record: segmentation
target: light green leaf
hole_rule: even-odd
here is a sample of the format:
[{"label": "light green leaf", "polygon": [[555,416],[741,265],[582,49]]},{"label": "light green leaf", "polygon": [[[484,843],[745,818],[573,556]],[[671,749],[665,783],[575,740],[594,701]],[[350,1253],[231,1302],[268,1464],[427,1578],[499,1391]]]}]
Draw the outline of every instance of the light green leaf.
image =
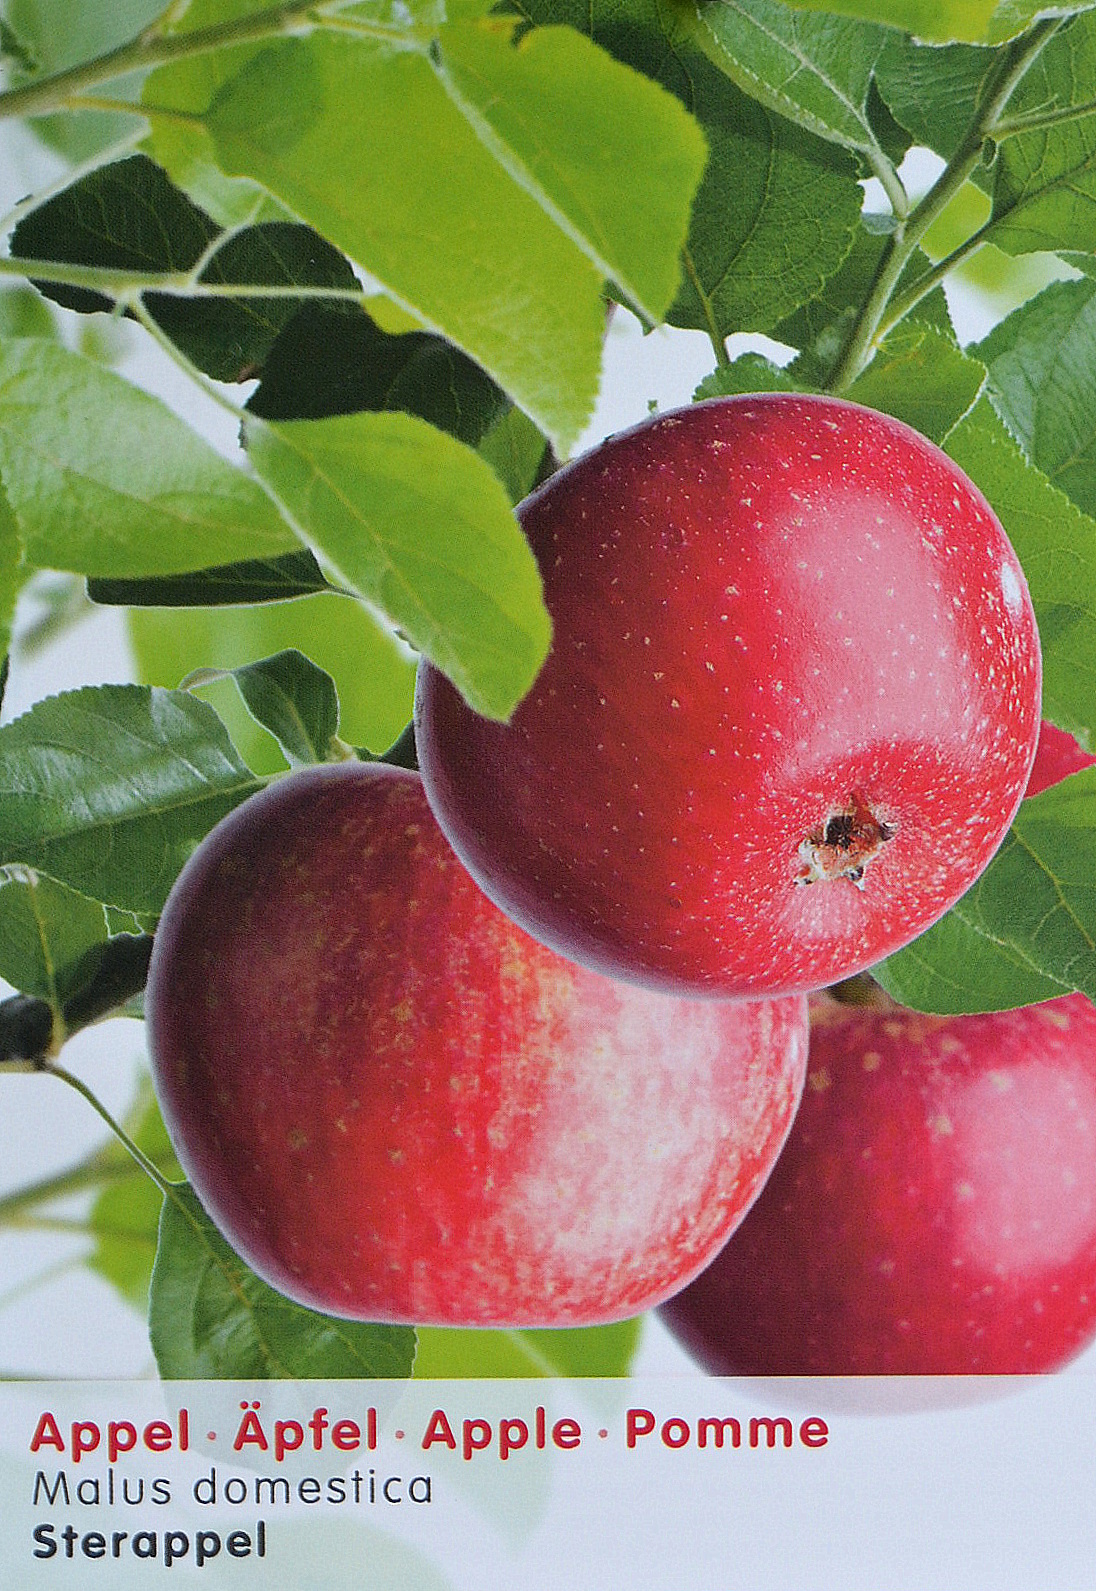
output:
[{"label": "light green leaf", "polygon": [[988,367],[993,403],[1030,460],[1058,488],[1089,515],[1096,515],[1096,281],[1086,279],[1055,283],[1005,319],[973,351]]},{"label": "light green leaf", "polygon": [[[112,0],[108,3],[81,3],[77,0],[6,0],[3,17],[25,58],[23,66],[32,61],[38,75],[52,74],[102,55],[136,37],[163,11],[165,0]],[[139,131],[138,118],[112,112],[67,110],[45,118],[36,118],[27,124],[39,138],[75,162],[87,160]],[[127,85],[115,84],[115,98],[122,99]]]},{"label": "light green leaf", "polygon": [[[389,12],[372,24],[392,45],[343,32],[280,41],[259,52],[233,51],[207,64],[204,85],[189,64],[155,73],[147,85],[147,103],[177,105],[200,118],[221,171],[255,182],[366,268],[397,302],[476,359],[566,453],[584,427],[596,396],[603,325],[602,282],[608,276],[647,313],[659,319],[674,292],[692,193],[704,164],[703,136],[672,98],[574,35],[556,29],[511,43],[512,21],[497,19],[434,23]],[[159,128],[151,146],[178,179],[189,186],[175,130]]]},{"label": "light green leaf", "polygon": [[28,564],[89,574],[134,576],[184,571],[243,558],[275,555],[296,546],[293,535],[259,486],[241,470],[232,467],[168,408],[112,372],[48,339],[17,339],[0,345],[0,476],[24,540]]},{"label": "light green leaf", "polygon": [[222,1238],[187,1185],[174,1185],[164,1202],[149,1301],[149,1333],[160,1374],[165,1379],[310,1379],[408,1377],[414,1358],[415,1333],[412,1328],[363,1324],[310,1311],[278,1294],[246,1267]]},{"label": "light green leaf", "polygon": [[700,383],[694,394],[694,401],[700,401],[716,397],[765,392],[797,392],[810,391],[810,387],[799,384],[793,371],[776,365],[760,354],[746,353],[728,364],[721,364]]},{"label": "light green leaf", "polygon": [[649,79],[622,66],[583,35],[564,27],[535,28],[513,44],[507,22],[470,26],[446,26],[439,30],[436,69],[446,91],[486,142],[496,142],[497,158],[568,234],[607,279],[649,320],[659,321],[675,295],[680,279],[679,250],[688,230],[691,200],[708,157],[702,133],[677,100]]},{"label": "light green leaf", "polygon": [[748,94],[817,135],[855,149],[876,161],[883,156],[869,113],[869,99],[875,66],[888,37],[887,29],[829,15],[817,16],[774,0],[723,0],[699,7],[700,19],[715,41],[707,53]]},{"label": "light green leaf", "polygon": [[600,273],[534,198],[514,182],[445,92],[429,60],[416,51],[387,51],[359,41],[318,36],[269,47],[224,88],[205,116],[222,166],[230,175],[248,174],[363,266],[396,298],[478,360],[566,452],[589,418],[598,378],[603,317]]},{"label": "light green leaf", "polygon": [[460,1378],[607,1377],[628,1376],[642,1330],[642,1316],[609,1326],[578,1329],[499,1331],[419,1327],[414,1373],[416,1378],[437,1379]]},{"label": "light green leaf", "polygon": [[214,711],[185,692],[169,692],[136,686],[87,687],[44,699],[0,730],[0,863],[23,863],[99,901],[138,913],[159,911],[184,860],[214,824],[260,784],[239,759]]},{"label": "light green leaf", "polygon": [[0,975],[18,991],[48,1002],[58,1014],[68,999],[81,987],[98,960],[98,952],[109,936],[103,903],[91,899],[25,867],[0,867]]},{"label": "light green leaf", "polygon": [[331,758],[339,721],[338,697],[331,677],[297,650],[285,650],[271,657],[233,670],[233,677],[242,698],[254,719],[273,735],[291,767],[303,767]]},{"label": "light green leaf", "polygon": [[550,628],[541,597],[539,575],[498,478],[470,449],[414,417],[400,413],[363,413],[315,421],[263,422],[248,416],[245,429],[253,464],[337,582],[379,607],[415,647],[431,657],[480,713],[506,718],[531,684],[547,650]]},{"label": "light green leaf", "polygon": [[848,399],[895,416],[939,444],[975,403],[987,377],[982,363],[961,351],[949,336],[932,326],[915,321],[905,321],[889,335],[873,361],[847,391]]},{"label": "light green leaf", "polygon": [[1038,623],[1043,657],[1043,698],[1045,715],[1093,745],[1096,732],[1096,520],[1084,514],[1027,461],[985,395],[947,437],[945,450],[982,490],[997,513],[1024,567]]},{"label": "light green leaf", "polygon": [[885,988],[918,1009],[949,1012],[1007,1008],[1078,989],[1096,999],[1096,770],[1084,770],[1023,803],[1010,833],[991,864],[948,916],[909,947],[874,970]]},{"label": "light green leaf", "polygon": [[[997,43],[1015,36],[1048,10],[1041,0],[793,0],[796,5],[811,11],[833,12],[891,26],[925,40],[941,43],[960,41],[979,43]],[[1091,0],[1070,4],[1053,7],[1056,14],[1083,9]]]}]

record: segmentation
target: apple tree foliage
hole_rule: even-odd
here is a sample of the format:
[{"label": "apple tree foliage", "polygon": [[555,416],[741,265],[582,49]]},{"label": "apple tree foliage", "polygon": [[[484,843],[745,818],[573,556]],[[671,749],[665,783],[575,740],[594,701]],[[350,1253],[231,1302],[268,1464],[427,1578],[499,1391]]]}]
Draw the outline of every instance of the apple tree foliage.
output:
[{"label": "apple tree foliage", "polygon": [[[712,367],[697,396],[765,388],[837,392],[905,419],[941,445],[989,496],[1025,566],[1044,642],[1045,715],[1096,750],[1096,7],[1017,0],[510,0],[93,0],[5,0],[0,6],[1,116],[53,174],[6,215],[0,271],[0,641],[14,675],[30,656],[32,603],[56,632],[88,603],[124,607],[140,682],[84,686],[41,700],[0,727],[0,975],[15,992],[0,1007],[4,1065],[57,1074],[98,1101],[62,1064],[65,1036],[112,1011],[138,1015],[149,937],[179,867],[212,825],[277,770],[351,755],[404,757],[415,653],[428,654],[482,714],[505,718],[532,683],[551,639],[536,570],[511,506],[575,447],[596,402],[608,306],[710,339]],[[164,1376],[408,1375],[417,1334],[329,1320],[289,1304],[245,1271],[179,1178],[153,1104],[142,1097],[117,1138],[77,1167],[0,1200],[7,1220],[77,1189],[92,1190],[89,1263],[149,1312],[151,1341]],[[876,972],[890,993],[917,1009],[977,1012],[1096,988],[1096,769],[1027,800],[994,863],[952,913]],[[418,1333],[419,1374],[620,1373],[637,1338],[631,1324],[585,1333]],[[183,405],[169,408],[96,355],[113,320],[175,362],[195,392],[230,410],[240,447],[231,459],[205,441]],[[960,345],[942,287],[997,276],[1023,286],[982,341]],[[905,157],[915,147],[936,157],[924,192],[907,188]]]}]

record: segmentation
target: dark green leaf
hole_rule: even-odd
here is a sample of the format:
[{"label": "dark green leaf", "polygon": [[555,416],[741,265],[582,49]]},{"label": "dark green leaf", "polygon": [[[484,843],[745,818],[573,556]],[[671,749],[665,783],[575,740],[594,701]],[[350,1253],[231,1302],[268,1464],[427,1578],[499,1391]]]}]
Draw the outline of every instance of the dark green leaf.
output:
[{"label": "dark green leaf", "polygon": [[177,1184],[165,1198],[150,1291],[149,1331],[160,1374],[165,1379],[271,1379],[402,1378],[411,1375],[416,1336],[412,1328],[362,1324],[310,1311],[278,1294],[249,1270],[224,1241],[188,1187]]},{"label": "dark green leaf", "polygon": [[793,371],[778,366],[759,354],[748,353],[725,365],[721,365],[700,383],[694,395],[695,400],[760,392],[798,392],[812,389],[799,384]]},{"label": "dark green leaf", "polygon": [[432,657],[480,712],[505,718],[529,687],[546,653],[550,628],[541,595],[539,574],[498,478],[482,460],[451,437],[404,413],[366,413],[323,419],[270,423],[248,416],[245,430],[252,462],[339,586],[356,591],[386,614],[416,648]]},{"label": "dark green leaf", "polygon": [[[140,154],[97,168],[33,210],[14,228],[10,250],[17,258],[108,267],[145,274],[184,272],[195,266],[219,231],[217,224],[187,198],[150,159]],[[106,294],[44,281],[41,289],[59,304],[83,312],[113,309],[113,300]]]},{"label": "dark green leaf", "polygon": [[[888,241],[888,231],[872,217],[864,217],[854,236],[852,249],[815,297],[773,328],[773,337],[802,351],[795,367],[804,380],[824,389],[878,273]],[[947,304],[942,290],[938,289],[922,298],[915,311],[919,321],[933,326],[954,339]],[[915,251],[900,281],[900,288],[922,275],[929,263],[922,253]]]},{"label": "dark green leaf", "polygon": [[25,863],[98,900],[135,912],[158,911],[186,857],[215,823],[260,784],[239,759],[214,711],[185,692],[170,692],[135,686],[88,687],[45,699],[0,730],[0,861]]},{"label": "dark green leaf", "polygon": [[629,1375],[642,1330],[642,1317],[607,1326],[582,1329],[492,1331],[418,1327],[418,1346],[413,1374],[419,1379],[524,1377],[616,1377]]},{"label": "dark green leaf", "polygon": [[[889,25],[923,39],[940,42],[962,41],[997,43],[1020,33],[1048,9],[1038,0],[795,0],[796,4],[812,11],[835,12]],[[1081,9],[1092,0],[1078,0],[1072,5],[1067,2],[1056,11],[1068,12]]]},{"label": "dark green leaf", "polygon": [[1023,803],[1012,830],[989,867],[946,919],[876,970],[881,983],[898,997],[919,1009],[948,1012],[1008,1008],[1077,989],[1096,999],[1096,770],[1084,770]]},{"label": "dark green leaf", "polygon": [[232,670],[235,683],[252,716],[274,737],[291,767],[304,766],[331,759],[339,723],[338,697],[331,677],[297,650],[286,650],[266,659]]},{"label": "dark green leaf", "polygon": [[1009,116],[1057,114],[1077,106],[1079,113],[1002,140],[995,168],[992,217],[987,237],[998,247],[1013,255],[1042,249],[1096,251],[1096,118],[1089,112],[1096,90],[1096,15],[1089,11],[1069,23],[1046,44],[1008,107]]},{"label": "dark green leaf", "polygon": [[889,33],[885,28],[830,15],[818,16],[774,0],[724,0],[700,7],[700,19],[715,41],[709,55],[743,91],[815,134],[861,152],[874,161],[884,158],[869,111],[873,72]]},{"label": "dark green leaf", "polygon": [[298,542],[258,484],[226,461],[162,403],[101,366],[47,339],[17,339],[0,345],[0,475],[25,544],[27,560],[38,567],[71,570],[90,575],[129,576],[172,573],[298,549]]},{"label": "dark green leaf", "polygon": [[985,395],[946,439],[945,449],[983,491],[1000,518],[1025,571],[1039,627],[1044,666],[1043,695],[1045,715],[1082,738],[1087,745],[1096,743],[1096,519],[1084,514],[1027,461]]},{"label": "dark green leaf", "polygon": [[312,553],[305,549],[279,558],[252,561],[196,571],[178,576],[166,576],[142,580],[92,579],[87,582],[88,597],[97,604],[112,605],[187,608],[276,602],[328,590],[328,585]]},{"label": "dark green leaf", "polygon": [[939,445],[975,403],[986,380],[985,366],[959,349],[947,334],[914,320],[906,320],[889,335],[872,362],[846,392],[849,399],[900,418]]},{"label": "dark green leaf", "polygon": [[1029,458],[1048,479],[1088,515],[1096,515],[1096,281],[1089,279],[1055,283],[1001,322],[973,351],[987,366],[994,405]]},{"label": "dark green leaf", "polygon": [[[234,231],[218,244],[219,225],[193,202],[145,155],[135,155],[95,170],[38,207],[14,229],[11,251],[20,258],[102,267],[150,276],[192,273],[201,262],[196,284],[214,287],[330,288],[357,294],[361,289],[347,260],[308,227],[275,221]],[[202,297],[187,292],[185,285],[178,293],[148,291],[143,298],[150,315],[195,365],[218,380],[239,380],[261,367],[276,337],[297,311],[300,300],[293,295]],[[61,305],[86,312],[113,308],[109,294],[52,282],[43,276],[41,289]]]},{"label": "dark green leaf", "polygon": [[414,414],[474,447],[509,406],[502,392],[478,366],[442,338],[422,331],[391,335],[380,329],[364,311],[351,314],[313,305],[300,312],[275,343],[258,387],[247,405],[250,412],[268,420],[317,419],[363,411],[402,410]]},{"label": "dark green leaf", "polygon": [[971,45],[956,45],[945,48],[926,46],[891,30],[874,67],[879,90],[891,113],[918,143],[949,159],[955,152],[972,124],[979,90],[999,54],[995,50]]}]

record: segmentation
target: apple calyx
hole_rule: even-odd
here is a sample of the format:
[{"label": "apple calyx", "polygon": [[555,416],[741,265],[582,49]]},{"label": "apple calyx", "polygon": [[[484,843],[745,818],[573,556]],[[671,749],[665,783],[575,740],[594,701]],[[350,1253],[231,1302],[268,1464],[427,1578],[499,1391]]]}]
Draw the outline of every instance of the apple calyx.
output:
[{"label": "apple calyx", "polygon": [[830,811],[821,827],[811,832],[799,845],[798,854],[803,866],[798,876],[798,882],[806,884],[844,879],[863,890],[865,869],[897,832],[897,825],[878,818],[862,791],[854,790],[844,807]]}]

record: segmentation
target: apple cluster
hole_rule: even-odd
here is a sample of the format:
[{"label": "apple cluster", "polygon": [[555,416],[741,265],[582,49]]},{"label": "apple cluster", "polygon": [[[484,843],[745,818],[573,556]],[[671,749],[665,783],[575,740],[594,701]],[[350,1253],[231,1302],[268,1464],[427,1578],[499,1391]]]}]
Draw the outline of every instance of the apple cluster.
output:
[{"label": "apple cluster", "polygon": [[1079,995],[1022,1013],[946,1021],[840,1005],[825,993],[913,939],[957,901],[993,857],[1029,784],[1040,730],[1040,652],[1021,566],[985,498],[944,454],[900,422],[840,400],[780,394],[713,400],[647,421],[563,468],[517,510],[541,572],[554,643],[533,689],[505,724],[480,718],[428,661],[420,666],[414,723],[421,775],[378,763],[329,764],[276,779],[213,830],[182,871],[157,929],[147,999],[154,1078],[180,1161],[213,1219],[265,1280],[306,1305],[361,1320],[473,1326],[585,1326],[656,1308],[710,1368],[771,1373],[1049,1368],[1096,1330],[1096,1011]]}]

